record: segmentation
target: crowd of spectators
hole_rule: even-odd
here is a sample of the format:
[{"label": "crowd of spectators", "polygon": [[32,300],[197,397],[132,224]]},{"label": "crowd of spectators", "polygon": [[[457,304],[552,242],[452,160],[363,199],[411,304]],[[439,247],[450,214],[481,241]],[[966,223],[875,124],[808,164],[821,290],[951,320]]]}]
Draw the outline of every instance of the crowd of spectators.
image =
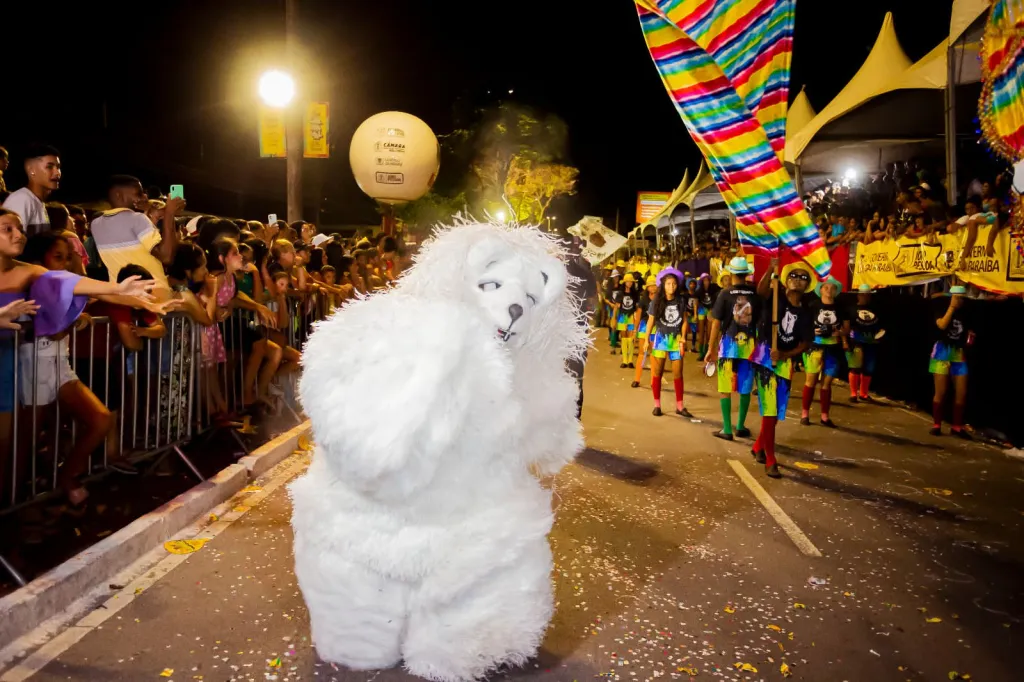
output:
[{"label": "crowd of spectators", "polygon": [[[25,499],[10,484],[11,471],[25,472],[28,454],[31,423],[38,436],[67,428],[54,420],[56,414],[75,423],[75,441],[64,458],[62,480],[57,482],[73,504],[82,504],[87,496],[81,481],[89,457],[106,441],[108,466],[128,476],[138,471],[120,446],[117,409],[137,409],[125,397],[125,375],[134,369],[113,359],[141,350],[146,339],[165,339],[169,329],[163,318],[171,312],[197,326],[196,349],[184,335],[169,342],[163,363],[162,382],[183,381],[166,367],[189,367],[193,357],[202,376],[201,406],[215,424],[235,419],[239,410],[261,415],[272,410],[290,388],[301,359],[296,327],[323,316],[354,297],[389,286],[408,263],[395,237],[382,235],[345,238],[320,233],[314,224],[303,221],[270,223],[187,213],[184,198],[169,197],[128,174],[111,177],[103,211],[52,201],[62,179],[58,150],[38,145],[23,154],[27,185],[9,192],[2,177],[10,160],[7,151],[0,147],[0,201],[14,228],[24,231],[24,250],[19,260],[127,287],[135,280],[153,280],[146,297],[107,296],[91,298],[72,328],[57,337],[39,340],[18,369],[23,391],[36,396],[31,402],[0,395],[8,416],[32,403],[40,414],[29,422],[17,415],[19,462],[13,462],[11,419],[0,419],[0,507]],[[228,405],[226,361],[242,366],[241,404]],[[50,352],[56,361],[53,375],[32,378],[25,372],[33,351],[39,358]],[[76,342],[71,354],[66,334],[92,334],[91,343]],[[89,330],[97,316],[109,320],[109,330],[101,335]],[[243,310],[237,332],[225,332],[225,321]],[[29,326],[24,324],[21,348],[31,348]],[[84,363],[90,364],[88,385],[82,381]],[[162,386],[162,401],[176,391]],[[8,382],[0,382],[0,391],[13,390]],[[111,367],[98,367],[105,357]],[[0,340],[11,345],[12,335]]]}]

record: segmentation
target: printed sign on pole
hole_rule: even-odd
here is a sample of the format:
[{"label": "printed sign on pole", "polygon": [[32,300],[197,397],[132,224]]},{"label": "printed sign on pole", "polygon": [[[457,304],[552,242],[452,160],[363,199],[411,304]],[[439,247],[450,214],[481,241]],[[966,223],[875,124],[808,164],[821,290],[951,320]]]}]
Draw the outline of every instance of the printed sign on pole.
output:
[{"label": "printed sign on pole", "polygon": [[261,106],[259,110],[259,134],[260,156],[264,158],[286,158],[286,133],[284,111],[265,106]]},{"label": "printed sign on pole", "polygon": [[304,158],[329,158],[329,102],[309,102],[304,120]]}]

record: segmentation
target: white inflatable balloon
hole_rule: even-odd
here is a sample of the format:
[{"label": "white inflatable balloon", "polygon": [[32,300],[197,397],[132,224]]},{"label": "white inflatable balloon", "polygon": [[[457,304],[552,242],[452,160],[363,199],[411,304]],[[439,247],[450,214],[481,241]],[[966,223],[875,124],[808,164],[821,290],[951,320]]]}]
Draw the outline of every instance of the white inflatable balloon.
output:
[{"label": "white inflatable balloon", "polygon": [[390,111],[376,114],[363,122],[354,133],[350,147],[350,164],[357,183],[362,191],[379,202],[393,204],[408,202],[420,198],[431,188],[439,170],[439,145],[436,137],[428,125],[418,117],[402,112]]}]

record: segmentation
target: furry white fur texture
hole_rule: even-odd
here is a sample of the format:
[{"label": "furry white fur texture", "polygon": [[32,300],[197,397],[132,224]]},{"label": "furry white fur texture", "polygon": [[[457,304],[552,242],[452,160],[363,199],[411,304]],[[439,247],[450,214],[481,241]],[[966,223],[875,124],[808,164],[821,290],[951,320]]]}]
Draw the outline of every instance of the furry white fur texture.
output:
[{"label": "furry white fur texture", "polygon": [[300,396],[312,424],[316,446],[309,472],[291,485],[296,573],[310,614],[313,641],[322,659],[361,670],[393,667],[403,661],[407,671],[434,681],[463,682],[478,679],[501,664],[521,665],[536,653],[552,614],[551,554],[546,537],[552,525],[551,496],[533,474],[554,474],[582,449],[581,429],[575,417],[577,385],[565,368],[566,359],[581,356],[589,340],[569,291],[557,243],[535,228],[461,222],[438,231],[422,248],[414,267],[389,291],[351,303],[316,327],[304,349]]}]

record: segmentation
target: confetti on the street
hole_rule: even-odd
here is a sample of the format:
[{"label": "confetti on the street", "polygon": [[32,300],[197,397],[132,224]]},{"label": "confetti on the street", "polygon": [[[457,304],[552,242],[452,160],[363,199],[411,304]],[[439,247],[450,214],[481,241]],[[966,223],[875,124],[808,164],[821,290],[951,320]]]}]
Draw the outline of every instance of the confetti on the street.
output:
[{"label": "confetti on the street", "polygon": [[942,618],[936,617],[930,617],[925,620],[926,623],[938,623],[942,622]]},{"label": "confetti on the street", "polygon": [[813,463],[802,461],[797,461],[793,463],[795,467],[805,470],[814,470],[819,469],[819,465]]},{"label": "confetti on the street", "polygon": [[756,667],[749,663],[738,662],[733,664],[733,667],[741,671],[746,672],[757,673],[758,671]]},{"label": "confetti on the street", "polygon": [[165,668],[160,674],[161,678],[162,677],[168,678],[172,676],[174,672],[174,670],[170,668]]},{"label": "confetti on the street", "polygon": [[792,672],[790,666],[783,662],[780,666],[780,673],[785,677],[792,677]]},{"label": "confetti on the street", "polygon": [[194,553],[203,547],[208,541],[208,539],[188,539],[184,540],[172,540],[164,543],[164,547],[167,552],[180,555]]}]

